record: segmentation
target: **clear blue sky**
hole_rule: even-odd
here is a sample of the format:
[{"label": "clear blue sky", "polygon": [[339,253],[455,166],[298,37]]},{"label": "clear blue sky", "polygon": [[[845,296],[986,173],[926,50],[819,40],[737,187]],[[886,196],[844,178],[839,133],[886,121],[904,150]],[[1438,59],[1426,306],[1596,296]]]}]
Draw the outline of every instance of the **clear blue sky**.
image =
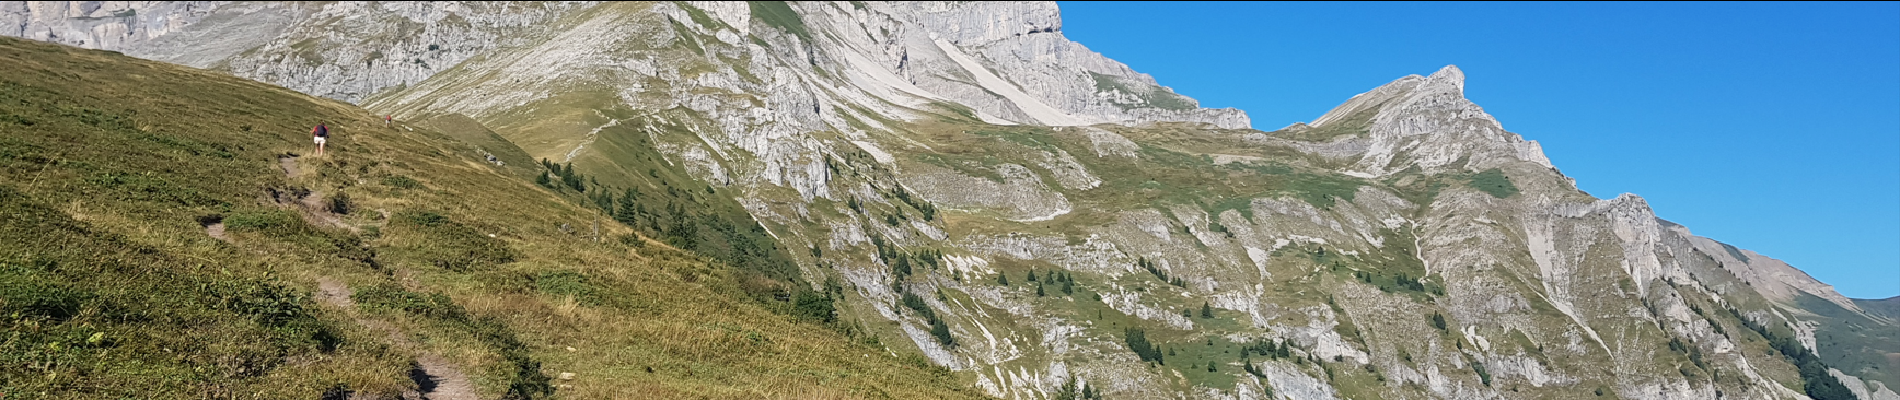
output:
[{"label": "clear blue sky", "polygon": [[1787,261],[1850,297],[1881,298],[1900,295],[1900,3],[1407,3],[1061,2],[1065,35],[1210,106],[1247,110],[1257,129],[1274,130],[1296,121],[1310,121],[1352,96],[1408,74],[1426,75],[1452,63],[1467,73],[1466,95],[1500,120],[1506,129],[1540,142],[1554,164],[1589,193],[1603,199],[1628,191],[1645,197],[1660,217],[1689,227],[1694,233]]}]

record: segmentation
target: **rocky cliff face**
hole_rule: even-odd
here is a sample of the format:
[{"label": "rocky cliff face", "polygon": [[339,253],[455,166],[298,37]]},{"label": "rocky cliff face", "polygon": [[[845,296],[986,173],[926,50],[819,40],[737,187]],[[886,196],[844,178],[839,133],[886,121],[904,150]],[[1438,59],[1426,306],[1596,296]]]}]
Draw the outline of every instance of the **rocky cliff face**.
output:
[{"label": "rocky cliff face", "polygon": [[[1600,200],[1578,191],[1541,152],[1463,97],[1464,73],[1451,66],[1425,77],[1408,76],[1355,97],[1312,122],[1272,132],[1255,131],[1240,110],[1207,108],[1062,36],[1059,12],[1052,3],[702,2],[634,3],[339,3],[35,2],[0,4],[1,32],[218,69],[412,118],[452,114],[470,115],[539,158],[572,163],[612,186],[651,190],[631,162],[651,152],[712,186],[728,188],[784,247],[795,249],[812,283],[835,279],[850,288],[847,319],[895,351],[918,351],[998,398],[1047,398],[1073,382],[1110,398],[1512,398],[1603,396],[1627,398],[1805,398],[1817,379],[1771,339],[1787,338],[1816,353],[1860,398],[1893,398],[1894,365],[1848,355],[1892,353],[1894,318],[1872,314],[1783,262],[1706,239],[1658,218],[1635,194]],[[1835,335],[1851,322],[1878,335]],[[1129,349],[1142,335],[1154,356]]]}]

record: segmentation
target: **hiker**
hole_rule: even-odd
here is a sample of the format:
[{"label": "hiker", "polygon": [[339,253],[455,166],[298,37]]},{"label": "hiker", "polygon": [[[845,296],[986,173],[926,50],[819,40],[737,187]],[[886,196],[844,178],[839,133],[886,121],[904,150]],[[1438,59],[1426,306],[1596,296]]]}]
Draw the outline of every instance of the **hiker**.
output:
[{"label": "hiker", "polygon": [[326,124],[320,122],[312,131],[314,141],[317,147],[317,156],[323,156],[325,144],[329,133]]},{"label": "hiker", "polygon": [[386,115],[385,118],[385,126],[388,127],[393,127],[393,115]]}]

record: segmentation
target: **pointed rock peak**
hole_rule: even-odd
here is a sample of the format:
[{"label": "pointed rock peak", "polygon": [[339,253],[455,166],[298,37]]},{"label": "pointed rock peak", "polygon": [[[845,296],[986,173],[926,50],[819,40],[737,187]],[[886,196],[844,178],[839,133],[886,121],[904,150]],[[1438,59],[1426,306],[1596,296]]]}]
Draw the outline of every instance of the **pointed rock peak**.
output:
[{"label": "pointed rock peak", "polygon": [[1465,75],[1456,65],[1449,65],[1425,78],[1420,87],[1425,92],[1439,92],[1453,94],[1462,97]]},{"label": "pointed rock peak", "polygon": [[1455,65],[1447,65],[1427,78],[1436,80],[1441,79],[1448,79],[1462,85],[1464,78],[1464,72]]}]

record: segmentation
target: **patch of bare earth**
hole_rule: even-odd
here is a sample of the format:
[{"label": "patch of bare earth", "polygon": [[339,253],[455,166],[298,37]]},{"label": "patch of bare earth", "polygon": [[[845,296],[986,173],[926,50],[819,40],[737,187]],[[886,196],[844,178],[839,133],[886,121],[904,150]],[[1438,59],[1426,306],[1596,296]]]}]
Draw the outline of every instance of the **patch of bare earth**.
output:
[{"label": "patch of bare earth", "polygon": [[301,176],[302,172],[296,160],[297,156],[290,156],[286,155],[278,158],[280,168],[284,171],[287,176],[291,178],[296,178]]},{"label": "patch of bare earth", "polygon": [[[450,361],[432,352],[420,351],[409,373],[409,377],[417,384],[418,390],[404,393],[401,397],[408,400],[479,400],[472,382]],[[386,333],[397,346],[413,348],[419,347],[397,328],[382,321],[363,318],[354,314],[355,304],[351,298],[353,292],[346,284],[329,277],[320,277],[318,281],[319,289],[315,295],[317,302],[350,311],[353,319],[357,324]]]},{"label": "patch of bare earth", "polygon": [[231,238],[225,233],[225,226],[222,222],[218,222],[205,225],[205,229],[208,236],[219,240],[228,243],[232,242]]}]

